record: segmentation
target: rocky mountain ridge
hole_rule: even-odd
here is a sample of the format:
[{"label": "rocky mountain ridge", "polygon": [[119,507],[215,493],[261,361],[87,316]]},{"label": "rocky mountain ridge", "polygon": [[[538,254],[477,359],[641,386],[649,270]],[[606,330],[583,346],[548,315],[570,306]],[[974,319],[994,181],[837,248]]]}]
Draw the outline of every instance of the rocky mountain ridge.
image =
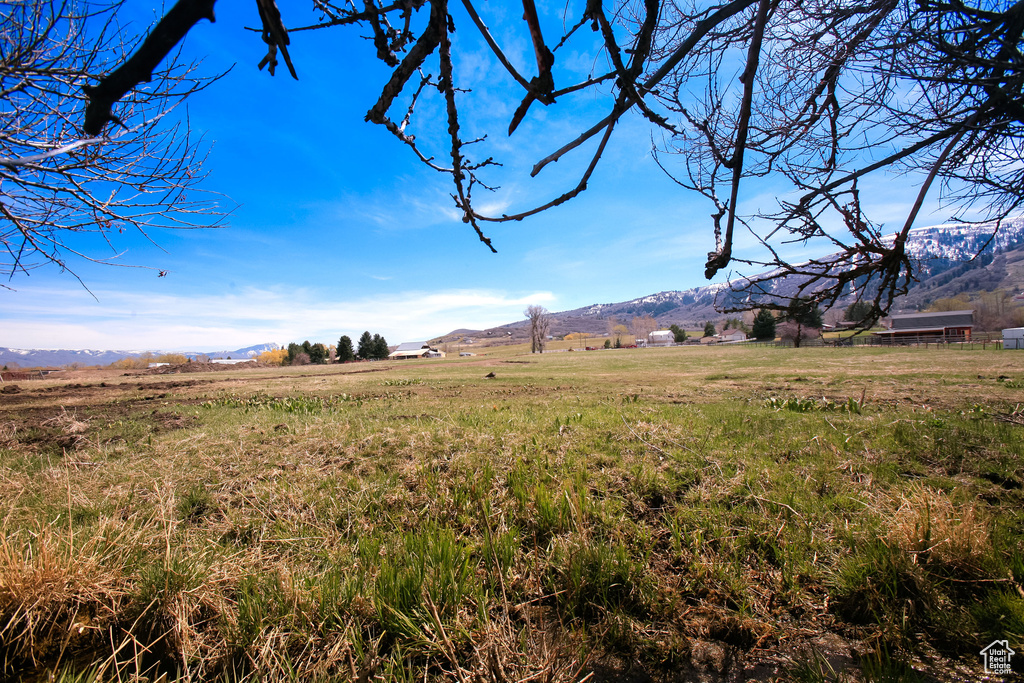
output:
[{"label": "rocky mountain ridge", "polygon": [[[993,238],[991,224],[945,224],[911,229],[907,244],[908,251],[918,263],[918,281],[898,303],[895,310],[919,310],[936,298],[981,289],[971,284],[987,284],[989,290],[998,287],[1022,290],[1024,285],[1024,215],[1005,222]],[[664,291],[623,302],[594,304],[571,310],[552,313],[551,334],[558,336],[572,331],[598,335],[607,333],[612,321],[627,324],[635,316],[652,315],[662,328],[674,324],[690,329],[700,328],[706,320],[718,321],[726,316],[716,309],[716,303],[730,288],[729,283],[717,283],[689,289]],[[457,330],[437,340],[442,342],[465,338],[493,339],[507,337],[514,341],[528,340],[529,324],[525,319],[485,330]],[[793,279],[781,279],[772,283],[772,295],[791,296],[800,283]]]}]

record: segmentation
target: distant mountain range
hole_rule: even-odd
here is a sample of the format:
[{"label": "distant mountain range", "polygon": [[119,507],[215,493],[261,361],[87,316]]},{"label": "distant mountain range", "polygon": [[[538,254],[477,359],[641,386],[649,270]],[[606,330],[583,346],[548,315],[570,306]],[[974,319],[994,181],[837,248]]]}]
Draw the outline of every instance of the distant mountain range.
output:
[{"label": "distant mountain range", "polygon": [[[936,299],[984,289],[1024,290],[1024,216],[1005,222],[995,238],[991,238],[992,228],[984,225],[950,224],[912,229],[907,242],[908,252],[918,263],[917,280],[907,295],[898,300],[894,310],[920,310]],[[552,313],[551,335],[558,336],[572,332],[582,332],[597,335],[607,333],[611,319],[626,324],[635,316],[652,315],[663,329],[673,324],[690,329],[700,329],[706,320],[719,321],[725,316],[716,309],[716,300],[728,295],[729,284],[707,285],[681,291],[666,291],[623,302],[596,304],[572,310]],[[529,322],[524,319],[497,327],[481,330],[459,329],[433,341],[442,343],[465,339],[485,339],[508,338],[517,341],[529,339]],[[770,293],[787,298],[796,294],[800,281],[795,278],[780,278],[772,282]],[[839,305],[846,306],[850,301],[840,300]]]},{"label": "distant mountain range", "polygon": [[[895,311],[920,310],[938,298],[950,297],[965,292],[1000,289],[1018,292],[1024,291],[1024,220],[1024,216],[1004,223],[997,237],[991,240],[991,228],[983,225],[949,224],[913,229],[907,243],[909,252],[918,262],[917,283],[896,304]],[[583,332],[596,335],[608,333],[610,321],[627,324],[635,316],[652,315],[663,329],[675,323],[687,329],[699,329],[705,320],[720,321],[725,315],[716,310],[716,300],[728,294],[729,284],[712,284],[685,290],[664,291],[624,302],[595,304],[572,310],[552,313],[551,334],[558,336],[573,332]],[[107,365],[125,357],[138,357],[148,352],[129,350],[102,351],[86,350],[25,350],[0,347],[0,366],[15,364],[21,367],[82,365]],[[529,338],[529,322],[524,319],[488,329],[458,329],[431,341],[436,343],[455,342],[468,338],[476,340],[495,339],[525,340]],[[191,358],[204,355],[214,358],[253,358],[265,351],[279,349],[278,344],[268,343],[230,351],[188,352],[181,354]],[[796,292],[799,281],[792,278],[781,278],[771,283],[773,295],[788,297]],[[849,302],[841,300],[838,304],[845,307]]]},{"label": "distant mountain range", "polygon": [[[79,363],[86,366],[107,365],[124,358],[138,357],[148,353],[155,355],[162,355],[163,351],[115,350],[104,351],[92,350],[30,350],[6,348],[0,347],[0,366],[38,367],[63,366]],[[276,343],[269,343],[228,351],[192,352],[173,352],[194,359],[199,356],[207,356],[211,358],[255,358],[263,352],[280,348]]]}]

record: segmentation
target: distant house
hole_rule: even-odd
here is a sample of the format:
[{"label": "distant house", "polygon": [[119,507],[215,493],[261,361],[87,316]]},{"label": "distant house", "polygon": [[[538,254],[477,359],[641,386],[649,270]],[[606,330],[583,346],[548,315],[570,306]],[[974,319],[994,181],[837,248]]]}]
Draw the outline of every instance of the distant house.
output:
[{"label": "distant house", "polygon": [[659,330],[650,333],[649,336],[648,346],[671,346],[674,342],[674,333],[670,330]]},{"label": "distant house", "polygon": [[396,350],[389,354],[389,359],[399,360],[417,358],[441,358],[445,357],[445,353],[431,347],[425,342],[406,342],[399,345]]},{"label": "distant house", "polygon": [[961,310],[924,313],[900,314],[890,316],[891,329],[874,333],[884,341],[895,343],[942,341],[965,341],[970,340],[973,327],[973,310]]},{"label": "distant house", "polygon": [[747,338],[747,334],[740,329],[732,329],[721,332],[718,336],[721,342],[736,342],[745,341]]}]

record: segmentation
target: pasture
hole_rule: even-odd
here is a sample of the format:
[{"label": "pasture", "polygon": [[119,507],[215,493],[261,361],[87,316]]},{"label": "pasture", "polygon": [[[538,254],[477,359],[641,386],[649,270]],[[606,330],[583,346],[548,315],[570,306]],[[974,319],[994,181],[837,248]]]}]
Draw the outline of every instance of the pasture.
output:
[{"label": "pasture", "polygon": [[1024,353],[862,348],[673,348],[530,354],[518,347],[476,357],[171,375],[128,375],[21,382],[19,392],[0,395],[0,677],[7,680],[450,681],[895,681],[976,679],[981,673],[980,649],[999,638],[1024,647]]}]

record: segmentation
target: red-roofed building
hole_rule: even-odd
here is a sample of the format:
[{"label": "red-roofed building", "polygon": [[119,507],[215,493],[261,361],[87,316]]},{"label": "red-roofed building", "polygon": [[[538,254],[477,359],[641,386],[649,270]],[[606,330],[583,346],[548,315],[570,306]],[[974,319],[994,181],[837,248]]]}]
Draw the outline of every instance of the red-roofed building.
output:
[{"label": "red-roofed building", "polygon": [[893,343],[940,342],[949,342],[970,341],[973,326],[973,310],[961,310],[921,313],[890,315],[891,329],[874,333],[886,341]]}]

